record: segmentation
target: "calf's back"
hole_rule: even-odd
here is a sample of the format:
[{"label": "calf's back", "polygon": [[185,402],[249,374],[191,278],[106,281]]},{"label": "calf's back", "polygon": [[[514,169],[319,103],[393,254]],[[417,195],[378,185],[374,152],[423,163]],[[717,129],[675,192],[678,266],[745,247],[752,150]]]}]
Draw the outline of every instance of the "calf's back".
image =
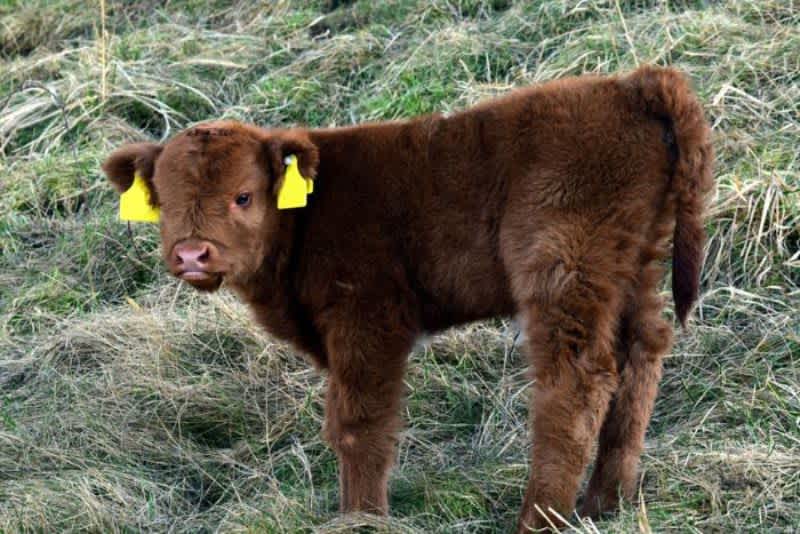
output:
[{"label": "calf's back", "polygon": [[451,116],[432,115],[408,121],[309,131],[320,155],[317,189],[307,210],[296,215],[302,220],[296,285],[312,316],[334,299],[363,292],[365,298],[395,294],[425,330],[436,330],[471,320],[513,313],[516,306],[509,287],[508,256],[500,239],[504,228],[513,228],[517,241],[528,232],[531,241],[551,217],[603,221],[616,213],[631,224],[651,222],[667,189],[670,173],[670,145],[664,141],[669,125],[638,107],[634,92],[616,79],[591,77],[560,81],[518,91]]}]

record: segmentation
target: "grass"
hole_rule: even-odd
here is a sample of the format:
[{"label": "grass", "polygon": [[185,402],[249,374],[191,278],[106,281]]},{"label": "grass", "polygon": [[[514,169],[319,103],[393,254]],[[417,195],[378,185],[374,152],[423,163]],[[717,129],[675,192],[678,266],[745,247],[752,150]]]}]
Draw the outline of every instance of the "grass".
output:
[{"label": "grass", "polygon": [[407,422],[391,484],[392,517],[338,516],[335,460],[319,436],[324,380],[285,346],[261,332],[231,295],[200,296],[167,277],[160,263],[157,231],[149,226],[126,227],[115,220],[116,197],[98,170],[109,150],[128,140],[165,138],[189,124],[214,117],[230,117],[270,125],[337,125],[458,109],[511,88],[567,75],[624,70],[645,62],[677,65],[691,76],[713,123],[718,162],[702,298],[690,331],[680,334],[666,370],[643,458],[640,502],[623,505],[617,515],[596,523],[570,518],[581,532],[790,532],[800,524],[800,181],[797,145],[800,129],[800,8],[794,0],[647,1],[471,0],[250,3],[242,1],[106,2],[106,8],[73,0],[0,1],[0,532],[252,531],[503,532],[513,527],[526,479],[528,455],[525,356],[514,346],[515,324],[501,319],[440,334],[414,352],[408,378]]}]

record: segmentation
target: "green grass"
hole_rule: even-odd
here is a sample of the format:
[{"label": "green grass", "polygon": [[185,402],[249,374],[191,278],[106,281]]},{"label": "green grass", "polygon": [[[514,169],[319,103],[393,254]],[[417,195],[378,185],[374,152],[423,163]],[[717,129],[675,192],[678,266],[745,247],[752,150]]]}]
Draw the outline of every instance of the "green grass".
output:
[{"label": "green grass", "polygon": [[524,352],[512,344],[517,326],[501,319],[446,332],[414,351],[408,377],[407,421],[391,483],[392,517],[339,516],[335,458],[320,437],[324,379],[285,346],[262,333],[230,294],[198,295],[169,278],[161,264],[157,231],[151,226],[125,226],[116,221],[116,196],[98,171],[108,151],[128,140],[163,139],[194,122],[225,116],[267,125],[331,126],[459,109],[515,87],[568,75],[615,72],[647,62],[675,65],[689,73],[712,121],[718,162],[701,301],[690,331],[681,333],[668,360],[642,463],[641,498],[603,521],[570,520],[582,532],[789,532],[800,523],[800,166],[800,9],[794,0],[647,1],[479,0],[316,2],[173,1],[168,3],[108,1],[104,40],[99,2],[0,0],[0,532],[114,531],[389,532],[503,532],[513,527],[527,477],[527,378]]}]

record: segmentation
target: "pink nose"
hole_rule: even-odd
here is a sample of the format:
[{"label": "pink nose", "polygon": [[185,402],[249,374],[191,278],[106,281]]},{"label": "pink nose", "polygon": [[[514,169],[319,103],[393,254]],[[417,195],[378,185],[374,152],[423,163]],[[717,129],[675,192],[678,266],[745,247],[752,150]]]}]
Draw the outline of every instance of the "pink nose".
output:
[{"label": "pink nose", "polygon": [[208,242],[194,239],[190,239],[177,243],[173,249],[172,259],[173,265],[176,271],[184,272],[206,272],[217,255],[216,247],[212,244]]}]

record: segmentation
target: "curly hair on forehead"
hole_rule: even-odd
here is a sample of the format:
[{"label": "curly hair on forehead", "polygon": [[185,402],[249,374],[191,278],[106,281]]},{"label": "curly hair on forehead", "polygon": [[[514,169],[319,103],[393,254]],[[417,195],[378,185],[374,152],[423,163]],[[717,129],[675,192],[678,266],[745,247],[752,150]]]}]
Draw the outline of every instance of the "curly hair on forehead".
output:
[{"label": "curly hair on forehead", "polygon": [[233,134],[233,131],[229,128],[199,126],[198,126],[187,131],[186,134],[188,136],[203,136],[204,138],[208,138],[212,136],[229,136]]},{"label": "curly hair on forehead", "polygon": [[[205,157],[212,148],[212,139],[219,141],[225,140],[228,144],[235,139],[235,134],[239,133],[234,127],[222,126],[215,126],[212,122],[207,124],[195,126],[178,135],[175,139],[183,136],[191,142],[189,150],[199,156]],[[240,144],[234,141],[234,145]]]}]

